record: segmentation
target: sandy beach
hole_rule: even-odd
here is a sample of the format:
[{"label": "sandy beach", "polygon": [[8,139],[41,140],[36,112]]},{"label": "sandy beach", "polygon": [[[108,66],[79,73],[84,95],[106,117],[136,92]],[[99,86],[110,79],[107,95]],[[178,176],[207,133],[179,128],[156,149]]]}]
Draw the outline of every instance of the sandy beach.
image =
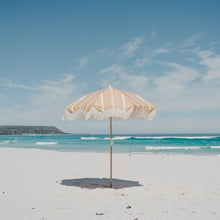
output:
[{"label": "sandy beach", "polygon": [[[121,188],[117,189],[110,189],[101,187],[102,179],[98,178],[109,178],[109,154],[101,153],[88,153],[62,152],[28,149],[19,149],[1,148],[0,153],[0,219],[5,220],[31,220],[88,219],[139,219],[185,219],[192,219],[207,220],[220,218],[220,156],[165,155],[135,154],[113,154],[113,178],[122,183]],[[89,185],[89,181],[100,181],[100,185]],[[127,183],[139,183],[135,186],[125,187]],[[73,186],[74,181],[85,187]]]}]

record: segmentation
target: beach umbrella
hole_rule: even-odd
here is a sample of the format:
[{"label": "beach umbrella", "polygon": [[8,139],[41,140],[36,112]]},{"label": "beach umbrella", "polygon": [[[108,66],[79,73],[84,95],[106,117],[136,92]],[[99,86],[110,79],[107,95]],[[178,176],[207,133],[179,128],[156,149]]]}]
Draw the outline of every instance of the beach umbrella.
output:
[{"label": "beach umbrella", "polygon": [[156,109],[155,105],[154,105],[135,94],[122,90],[109,87],[105,89],[94,92],[84,96],[66,107],[65,112],[63,119],[66,120],[73,120],[78,118],[86,120],[93,119],[97,120],[101,120],[109,118],[110,120],[110,187],[112,187],[112,147],[113,143],[112,138],[112,119],[122,119],[127,120],[133,118],[138,118],[146,120],[154,119],[153,118],[155,115]]}]

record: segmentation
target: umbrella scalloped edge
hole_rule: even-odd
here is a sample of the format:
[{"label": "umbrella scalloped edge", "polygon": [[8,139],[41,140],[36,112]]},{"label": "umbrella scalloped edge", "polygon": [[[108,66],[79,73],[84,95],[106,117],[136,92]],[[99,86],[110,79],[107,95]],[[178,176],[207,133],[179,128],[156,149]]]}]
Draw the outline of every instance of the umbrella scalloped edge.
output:
[{"label": "umbrella scalloped edge", "polygon": [[78,118],[86,120],[94,119],[97,120],[101,120],[112,117],[115,119],[122,119],[127,120],[133,118],[137,118],[145,120],[149,120],[153,119],[156,113],[156,109],[151,112],[149,112],[143,109],[144,110],[133,111],[133,108],[126,112],[121,110],[122,109],[112,109],[106,110],[102,112],[97,111],[94,107],[92,107],[89,112],[82,110],[78,110],[71,113],[69,111],[65,110],[65,113],[63,117],[63,120],[74,120]]}]

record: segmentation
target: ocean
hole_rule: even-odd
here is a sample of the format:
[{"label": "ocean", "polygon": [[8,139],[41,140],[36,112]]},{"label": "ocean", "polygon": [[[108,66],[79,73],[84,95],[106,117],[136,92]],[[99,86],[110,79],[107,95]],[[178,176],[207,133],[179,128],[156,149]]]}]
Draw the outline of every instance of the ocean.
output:
[{"label": "ocean", "polygon": [[[113,138],[114,143],[113,146],[113,152],[118,153],[140,153],[163,154],[187,154],[210,155],[220,154],[220,134],[187,134],[145,135],[129,135],[114,135]],[[24,148],[63,151],[92,152],[109,152],[109,148],[110,142],[109,135],[49,135],[45,136],[33,135],[25,135],[23,136],[0,136],[0,148],[4,147],[11,148]]]}]

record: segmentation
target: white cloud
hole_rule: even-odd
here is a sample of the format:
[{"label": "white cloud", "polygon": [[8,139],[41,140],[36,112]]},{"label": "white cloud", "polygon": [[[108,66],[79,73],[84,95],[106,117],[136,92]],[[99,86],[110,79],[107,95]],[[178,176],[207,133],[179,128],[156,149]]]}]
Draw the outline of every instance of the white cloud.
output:
[{"label": "white cloud", "polygon": [[213,51],[216,51],[216,48],[212,47],[208,48],[210,49],[203,50],[201,47],[197,46],[197,47],[190,49],[186,50],[188,49],[181,50],[181,54],[182,52],[185,56],[185,60],[191,61],[193,63],[197,65],[199,65],[200,69],[203,69],[204,74],[203,79],[205,82],[209,82],[209,84],[212,80],[212,84],[213,82],[220,79],[220,54]]},{"label": "white cloud", "polygon": [[156,49],[153,53],[155,55],[157,55],[165,53],[169,53],[171,51],[166,48],[158,48],[160,49]]},{"label": "white cloud", "polygon": [[203,60],[204,60],[208,58],[209,58],[214,55],[212,51],[210,50],[200,50],[200,48],[197,48],[197,50],[195,50],[196,54]]},{"label": "white cloud", "polygon": [[120,83],[120,76],[126,74],[126,71],[122,65],[116,64],[114,64],[110,66],[103,69],[101,69],[99,73],[100,73],[99,80],[104,87],[106,87],[110,86],[110,85],[114,87],[118,87]]},{"label": "white cloud", "polygon": [[[17,122],[22,119],[29,121],[35,121],[50,120],[48,121],[57,120],[61,120],[64,110],[66,105],[71,103],[77,98],[81,96],[80,92],[83,85],[82,83],[79,88],[78,83],[76,83],[72,74],[65,74],[61,79],[53,80],[45,80],[40,83],[31,86],[29,85],[21,85],[14,83],[7,83],[3,86],[10,88],[18,90],[24,90],[22,100],[20,100],[18,95],[17,102],[12,107],[10,103],[1,108],[1,112],[7,112],[7,115],[9,115],[9,118],[5,118],[6,122],[8,120],[12,121],[12,119],[16,121],[17,117]],[[31,90],[31,92],[25,92],[25,90]],[[11,117],[10,112],[13,113],[13,117]]]},{"label": "white cloud", "polygon": [[151,53],[149,50],[149,55],[147,56],[145,55],[135,60],[133,65],[135,66],[133,67],[143,67],[153,62],[154,58],[159,55],[161,54],[170,53],[171,51],[171,50],[167,48],[172,44],[168,43],[170,44],[166,44],[160,48],[158,48],[154,50]]},{"label": "white cloud", "polygon": [[81,57],[77,60],[79,64],[79,65],[83,67],[87,65],[88,61],[88,57],[86,56],[82,56],[84,57]]},{"label": "white cloud", "polygon": [[192,62],[194,62],[195,64],[196,60],[196,59],[191,57],[187,57],[185,60]]},{"label": "white cloud", "polygon": [[175,70],[169,73],[169,74],[171,78],[181,82],[189,82],[194,80],[200,76],[200,75],[199,71],[193,68],[185,66],[175,63],[163,63],[166,65],[171,67],[175,69]]},{"label": "white cloud", "polygon": [[124,51],[123,55],[132,56],[134,56],[136,51],[137,51],[142,43],[143,43],[144,39],[143,37],[137,37],[135,38],[131,41],[124,44],[122,47],[124,50]]},{"label": "white cloud", "polygon": [[8,81],[10,82],[6,82],[6,83],[2,85],[13,88],[25,89],[32,90],[36,90],[36,88],[35,87],[26,85],[13,83],[12,81]]},{"label": "white cloud", "polygon": [[174,97],[181,96],[185,91],[192,81],[199,78],[201,76],[200,75],[199,71],[193,68],[180,65],[181,64],[173,63],[163,63],[166,65],[172,68],[174,70],[172,70],[167,73],[163,74],[163,76],[157,77],[153,80],[154,85],[158,86],[157,87],[158,93],[162,96],[170,97]]},{"label": "white cloud", "polygon": [[[33,85],[18,84],[11,81],[9,82],[2,83],[2,86],[14,89],[31,90],[33,91],[28,95],[32,96],[34,93],[34,96],[38,97],[42,96],[42,99],[47,99],[49,102],[49,100],[54,101],[58,99],[62,99],[77,92],[78,87],[75,85],[77,85],[74,81],[74,75],[70,74],[64,74],[62,78],[57,80],[45,80],[37,84]],[[32,99],[33,101],[33,96]]]},{"label": "white cloud", "polygon": [[123,66],[118,64],[115,64],[101,70],[100,71],[100,75],[99,79],[102,85],[104,85],[104,87],[106,87],[110,85],[117,88],[122,88],[124,89],[129,88],[135,91],[137,91],[143,89],[144,86],[145,88],[148,82],[148,78],[145,75],[137,74],[132,73],[129,67],[127,68]]},{"label": "white cloud", "polygon": [[35,85],[31,85],[17,84],[13,82],[7,82],[3,85],[6,87],[18,89],[28,90],[32,90],[32,93],[28,93],[30,94],[26,97],[29,97],[29,102],[33,104],[41,106],[44,105],[49,105],[68,99],[72,95],[76,94],[77,92],[78,87],[77,87],[75,82],[73,82],[74,78],[74,76],[70,74],[65,74],[62,79],[56,80],[45,80],[40,83]]},{"label": "white cloud", "polygon": [[72,80],[74,80],[74,76],[70,74],[66,74],[62,79],[49,81],[49,80],[44,81],[40,84],[36,85],[35,88],[37,90],[31,98],[30,102],[35,105],[39,106],[40,105],[49,106],[55,106],[59,104],[64,103],[68,101],[71,102],[74,97],[78,92],[78,88],[77,84]]},{"label": "white cloud", "polygon": [[204,65],[205,66],[207,70],[205,75],[204,76],[204,81],[208,81],[220,79],[220,56],[219,54],[215,54],[210,50],[206,50],[204,51],[200,51],[197,53],[201,60],[200,59],[200,64]]},{"label": "white cloud", "polygon": [[120,73],[124,72],[124,70],[121,65],[117,64],[114,64],[110,66],[102,69],[100,71],[101,74],[107,73],[111,73],[110,74],[112,73],[115,74],[116,73]]},{"label": "white cloud", "polygon": [[197,35],[193,35],[193,36],[189,38],[184,41],[184,46],[190,47],[195,45],[196,41],[197,41],[201,38],[201,34],[195,34]]},{"label": "white cloud", "polygon": [[143,75],[127,74],[121,74],[120,77],[121,85],[125,84],[124,85],[123,88],[130,88],[135,91],[142,90],[147,87],[148,81],[149,81],[147,77]]},{"label": "white cloud", "polygon": [[[220,92],[219,87],[209,81],[208,85],[205,81],[207,74],[211,79],[210,72],[212,69],[217,70],[218,60],[219,57],[210,50],[202,51],[200,46],[193,47],[200,36],[194,36],[188,41],[187,45],[192,45],[191,48],[187,48],[186,45],[177,45],[169,43],[165,43],[162,47],[156,48],[150,47],[144,44],[141,45],[141,50],[136,50],[134,62],[129,56],[121,57],[110,65],[101,69],[99,73],[98,78],[101,84],[107,86],[111,85],[117,88],[121,88],[127,90],[137,93],[158,106],[159,111],[182,111],[208,111],[220,109],[220,100],[217,101],[218,97],[214,95]],[[160,59],[155,59],[158,54],[172,53],[171,56],[161,56]],[[186,60],[191,62],[183,64]],[[175,57],[175,64],[173,61],[173,57]],[[217,72],[214,70],[215,76],[216,77]],[[181,54],[178,53],[182,48]]]},{"label": "white cloud", "polygon": [[145,65],[150,63],[151,62],[151,58],[149,57],[143,57],[145,58],[140,58],[136,59],[134,63],[134,67],[141,67],[145,66]]},{"label": "white cloud", "polygon": [[162,47],[160,48],[159,48],[151,52],[152,53],[148,56],[144,56],[146,57],[139,58],[134,61],[134,67],[144,67],[146,65],[151,64],[149,63],[153,62],[153,58],[160,54],[169,53],[170,51],[169,49]]},{"label": "white cloud", "polygon": [[22,105],[20,104],[14,104],[14,107],[17,108],[22,108]]}]

